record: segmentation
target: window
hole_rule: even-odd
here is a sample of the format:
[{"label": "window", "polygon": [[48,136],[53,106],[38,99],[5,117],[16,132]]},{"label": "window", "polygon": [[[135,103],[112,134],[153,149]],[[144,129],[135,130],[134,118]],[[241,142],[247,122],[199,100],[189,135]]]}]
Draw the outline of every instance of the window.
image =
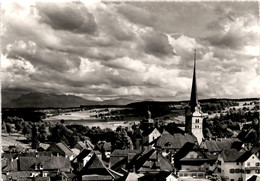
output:
[{"label": "window", "polygon": [[229,180],[232,181],[234,181],[234,179]]},{"label": "window", "polygon": [[188,174],[189,173],[184,173],[184,177],[185,175],[187,178]]},{"label": "window", "polygon": [[234,173],[234,169],[230,169],[230,173]]},{"label": "window", "polygon": [[220,174],[221,172],[221,168],[219,168],[217,169]]},{"label": "window", "polygon": [[239,165],[239,162],[235,163],[238,165]]},{"label": "window", "polygon": [[196,118],[195,123],[199,123],[199,119],[197,119]]},{"label": "window", "polygon": [[257,166],[260,166],[260,163],[258,162],[257,161],[255,165]]},{"label": "window", "polygon": [[246,173],[249,174],[251,173],[251,170],[246,170]]},{"label": "window", "polygon": [[247,166],[250,166],[250,162],[247,162]]},{"label": "window", "polygon": [[240,173],[240,169],[236,169],[236,171],[235,169],[236,173]]},{"label": "window", "polygon": [[202,173],[198,173],[198,177],[204,177],[204,174]]},{"label": "window", "polygon": [[197,177],[197,174],[196,173],[192,173],[192,177]]},{"label": "window", "polygon": [[218,165],[221,165],[221,161],[219,159],[218,161]]},{"label": "window", "polygon": [[260,172],[259,168],[258,170],[257,168],[255,171],[255,173],[259,174]]}]

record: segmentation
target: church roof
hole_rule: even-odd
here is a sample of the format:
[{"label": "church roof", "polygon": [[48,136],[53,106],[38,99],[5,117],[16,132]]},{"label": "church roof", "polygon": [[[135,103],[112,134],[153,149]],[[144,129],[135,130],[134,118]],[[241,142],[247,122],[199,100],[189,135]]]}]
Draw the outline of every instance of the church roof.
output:
[{"label": "church roof", "polygon": [[162,134],[160,138],[159,138],[155,144],[155,146],[163,148],[166,148],[179,149],[183,147],[185,143],[189,142],[191,143],[195,143],[196,141],[196,137],[190,134],[185,134],[177,133],[173,135],[169,134]]},{"label": "church roof", "polygon": [[197,91],[196,76],[196,50],[194,50],[194,65],[193,76],[192,87],[191,92],[190,103],[191,111],[194,112],[195,110],[195,108],[198,104]]}]

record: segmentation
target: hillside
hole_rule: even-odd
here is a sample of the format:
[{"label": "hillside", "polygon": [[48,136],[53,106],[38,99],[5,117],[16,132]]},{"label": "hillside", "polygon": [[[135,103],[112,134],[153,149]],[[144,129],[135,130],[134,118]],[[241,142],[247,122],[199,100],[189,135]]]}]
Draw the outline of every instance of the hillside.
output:
[{"label": "hillside", "polygon": [[77,107],[84,106],[105,105],[117,105],[121,106],[129,104],[133,102],[132,100],[123,98],[113,99],[112,100],[96,101],[88,100],[81,97],[70,95],[62,95],[50,94],[35,92],[31,93],[25,94],[22,95],[18,95],[5,93],[2,94],[2,107],[5,108],[60,108]]},{"label": "hillside", "polygon": [[99,103],[99,102],[87,100],[83,98],[77,96],[69,95],[58,95],[54,94],[36,93],[28,93],[30,94],[25,94],[4,104],[3,105],[4,108],[24,108],[28,107],[43,108],[49,107],[56,108],[74,107],[78,107],[83,104],[88,105],[95,105]]}]

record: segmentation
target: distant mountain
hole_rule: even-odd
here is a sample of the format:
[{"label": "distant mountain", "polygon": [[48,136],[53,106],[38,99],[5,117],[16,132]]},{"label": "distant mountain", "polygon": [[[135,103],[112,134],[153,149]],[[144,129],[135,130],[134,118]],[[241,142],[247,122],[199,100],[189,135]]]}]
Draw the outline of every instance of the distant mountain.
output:
[{"label": "distant mountain", "polygon": [[106,100],[102,101],[102,103],[100,104],[105,105],[125,105],[135,102],[135,101],[129,99],[123,98],[117,98],[119,99]]},{"label": "distant mountain", "polygon": [[117,105],[122,106],[135,102],[137,102],[132,100],[123,98],[113,99],[112,100],[96,101],[88,100],[81,97],[70,95],[62,95],[50,94],[35,92],[31,93],[19,95],[9,94],[8,93],[2,94],[2,106],[4,108],[57,108],[78,107],[82,105],[86,106],[97,105]]},{"label": "distant mountain", "polygon": [[81,105],[96,105],[100,103],[101,102],[87,100],[83,98],[77,96],[69,95],[62,95],[50,94],[34,92],[34,93],[25,94],[21,96],[6,103],[3,103],[3,107],[6,108],[23,108],[27,107],[40,108],[45,108],[49,107],[56,108],[77,107]]}]

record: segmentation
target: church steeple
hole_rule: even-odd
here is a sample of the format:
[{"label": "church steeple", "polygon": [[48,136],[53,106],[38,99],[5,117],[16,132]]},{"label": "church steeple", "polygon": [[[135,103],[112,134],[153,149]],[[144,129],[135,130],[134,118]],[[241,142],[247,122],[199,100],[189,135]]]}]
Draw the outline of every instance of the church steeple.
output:
[{"label": "church steeple", "polygon": [[191,93],[190,102],[191,112],[193,113],[195,110],[195,108],[198,104],[197,92],[196,77],[196,48],[194,51],[194,68],[193,77],[192,86]]}]

